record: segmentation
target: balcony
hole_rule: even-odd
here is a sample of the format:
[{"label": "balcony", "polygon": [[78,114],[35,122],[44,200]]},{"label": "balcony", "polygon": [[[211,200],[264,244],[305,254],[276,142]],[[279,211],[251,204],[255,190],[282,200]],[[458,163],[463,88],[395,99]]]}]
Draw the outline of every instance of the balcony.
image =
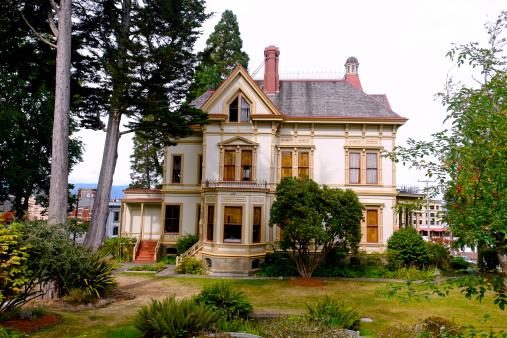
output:
[{"label": "balcony", "polygon": [[268,183],[266,180],[250,181],[220,181],[217,179],[207,179],[205,182],[205,188],[249,188],[264,189],[268,189]]}]

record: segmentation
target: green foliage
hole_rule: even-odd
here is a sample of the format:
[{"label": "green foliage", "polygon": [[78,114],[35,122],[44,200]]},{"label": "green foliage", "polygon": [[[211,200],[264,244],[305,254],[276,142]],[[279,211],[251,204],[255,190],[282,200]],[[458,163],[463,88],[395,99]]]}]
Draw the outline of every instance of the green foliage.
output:
[{"label": "green foliage", "polygon": [[202,304],[196,304],[193,300],[186,298],[176,302],[174,295],[161,301],[154,300],[148,305],[142,307],[135,317],[135,327],[142,332],[147,337],[180,337],[182,338],[191,336],[196,334],[200,331],[212,328],[221,316],[216,312]]},{"label": "green foliage", "polygon": [[197,295],[193,297],[195,302],[204,304],[220,314],[220,316],[229,319],[239,316],[244,317],[250,315],[253,311],[253,307],[251,301],[246,297],[242,291],[233,288],[231,284],[221,281],[204,287],[202,291]]},{"label": "green foliage", "polygon": [[0,338],[21,338],[25,337],[25,334],[9,328],[5,328],[2,326],[0,326]]},{"label": "green foliage", "polygon": [[346,305],[344,302],[332,299],[328,295],[322,300],[317,300],[317,302],[313,304],[307,304],[308,315],[311,319],[323,322],[329,325],[335,325],[345,329],[348,329],[358,331],[360,327],[360,317],[353,307]]},{"label": "green foliage", "polygon": [[459,336],[460,332],[458,326],[454,323],[441,317],[433,316],[427,318],[422,321],[422,330],[430,335],[428,336],[435,338],[441,337],[452,337]]},{"label": "green foliage", "polygon": [[452,268],[455,269],[467,269],[467,268],[469,265],[469,263],[464,260],[465,259],[459,256],[455,256],[453,257]]},{"label": "green foliage", "polygon": [[493,247],[494,248],[487,248],[482,250],[482,257],[484,264],[484,268],[489,271],[495,270],[499,264],[499,261],[497,253],[497,249]]},{"label": "green foliage", "polygon": [[192,257],[185,257],[187,258],[183,258],[179,265],[176,267],[175,272],[179,274],[181,274],[205,275],[206,271],[202,268],[202,261]]},{"label": "green foliage", "polygon": [[239,27],[236,16],[231,10],[225,10],[222,15],[220,20],[206,42],[206,47],[204,51],[199,54],[201,62],[196,68],[196,72],[195,80],[190,89],[190,99],[192,100],[205,93],[208,89],[215,90],[237,65],[241,64],[244,68],[248,70],[249,57],[246,52],[242,51],[243,42],[240,35]]},{"label": "green foliage", "polygon": [[[430,192],[434,194],[445,192],[444,198],[447,203],[447,210],[444,216],[454,236],[456,248],[482,246],[486,245],[496,247],[498,257],[505,257],[507,245],[507,206],[507,186],[505,182],[505,173],[507,169],[507,102],[505,98],[507,94],[507,62],[503,48],[506,40],[507,12],[503,10],[497,19],[485,25],[489,38],[488,46],[483,47],[474,42],[462,45],[455,45],[447,55],[460,68],[468,67],[476,69],[481,75],[480,81],[474,76],[473,86],[456,85],[449,80],[444,92],[439,95],[448,113],[446,120],[452,124],[448,130],[433,134],[430,141],[417,141],[409,139],[407,147],[396,147],[392,155],[396,160],[425,171],[428,177],[436,179],[438,185]],[[507,271],[507,258],[501,261],[503,269]],[[425,156],[430,156],[438,160],[428,160]]]},{"label": "green foliage", "polygon": [[105,256],[111,255],[115,261],[128,262],[132,260],[133,251],[136,242],[136,238],[114,237],[106,240],[100,252]]},{"label": "green foliage", "polygon": [[176,256],[172,255],[168,255],[166,256],[161,260],[166,264],[171,265],[175,265],[176,263]]},{"label": "green foliage", "polygon": [[306,316],[291,315],[289,316],[284,316],[259,323],[258,328],[261,333],[259,335],[265,338],[293,337],[296,338],[319,338],[323,337],[330,338],[347,338],[351,336],[340,328],[333,325],[327,325],[321,322],[312,320]]},{"label": "green foliage", "polygon": [[267,253],[266,256],[265,261],[261,263],[259,271],[256,275],[259,276],[269,277],[290,276],[295,276],[299,275],[296,265],[294,261],[288,254],[274,253]]},{"label": "green foliage", "polygon": [[32,272],[30,283],[54,283],[58,294],[63,297],[71,289],[81,289],[91,298],[99,298],[106,292],[116,286],[112,273],[113,269],[113,264],[107,262],[101,254],[77,244],[69,238],[70,234],[59,226],[49,225],[43,222],[37,223],[27,223],[18,225],[23,232],[19,242],[29,246],[28,253],[30,257],[28,267]]},{"label": "green foliage", "polygon": [[177,250],[179,254],[181,254],[185,252],[189,249],[199,241],[199,235],[197,234],[193,235],[191,234],[187,234],[183,236],[182,236],[177,240],[176,245]]},{"label": "green foliage", "polygon": [[436,267],[440,269],[448,269],[451,264],[450,249],[443,244],[435,243],[430,241],[426,243],[427,249],[429,257],[428,263],[431,265]]},{"label": "green foliage", "polygon": [[269,226],[276,225],[283,229],[283,235],[279,243],[281,248],[291,250],[299,272],[303,278],[310,278],[313,271],[331,248],[336,247],[348,251],[357,249],[361,236],[360,221],[363,216],[364,206],[360,203],[356,194],[351,190],[332,189],[325,186],[321,187],[313,180],[306,178],[298,179],[290,177],[284,177],[276,189],[276,199],[271,207]]},{"label": "green foliage", "polygon": [[156,272],[161,270],[165,267],[165,263],[163,262],[159,262],[154,265],[146,265],[148,264],[138,266],[134,266],[127,270],[130,271],[151,271]]},{"label": "green foliage", "polygon": [[426,244],[422,236],[418,233],[416,229],[410,227],[406,227],[395,232],[387,241],[388,247],[388,259],[394,257],[389,255],[389,251],[393,251],[396,253],[396,257],[395,261],[397,262],[401,261],[405,267],[413,265],[417,266],[421,266],[428,263],[429,257]]},{"label": "green foliage", "polygon": [[157,189],[161,186],[163,177],[164,157],[164,147],[156,144],[148,139],[144,138],[142,134],[137,132],[133,138],[133,154],[130,156],[131,160],[131,172],[130,177],[132,182],[127,189]]}]

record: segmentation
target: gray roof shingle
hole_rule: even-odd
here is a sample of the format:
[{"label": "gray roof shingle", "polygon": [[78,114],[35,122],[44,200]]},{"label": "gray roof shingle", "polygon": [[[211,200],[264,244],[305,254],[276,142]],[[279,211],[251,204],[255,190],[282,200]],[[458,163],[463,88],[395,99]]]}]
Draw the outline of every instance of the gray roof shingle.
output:
[{"label": "gray roof shingle", "polygon": [[[268,96],[281,113],[288,116],[343,117],[360,117],[383,118],[400,118],[400,116],[388,108],[389,106],[383,95],[376,95],[373,97],[363,92],[344,80],[306,80],[304,81],[280,81],[280,90],[277,94]],[[255,81],[262,89],[264,81]]]},{"label": "gray roof shingle", "polygon": [[209,98],[215,92],[213,91],[207,91],[199,97],[190,103],[190,107],[191,106],[195,108],[200,109]]}]

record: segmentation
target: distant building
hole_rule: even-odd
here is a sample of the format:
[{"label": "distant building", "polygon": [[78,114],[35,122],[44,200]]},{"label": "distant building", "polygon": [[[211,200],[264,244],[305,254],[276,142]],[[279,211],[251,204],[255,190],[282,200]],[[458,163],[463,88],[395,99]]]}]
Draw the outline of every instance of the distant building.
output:
[{"label": "distant building", "polygon": [[106,225],[106,239],[116,237],[120,236],[119,235],[120,220],[121,202],[114,199],[109,202],[109,213]]}]

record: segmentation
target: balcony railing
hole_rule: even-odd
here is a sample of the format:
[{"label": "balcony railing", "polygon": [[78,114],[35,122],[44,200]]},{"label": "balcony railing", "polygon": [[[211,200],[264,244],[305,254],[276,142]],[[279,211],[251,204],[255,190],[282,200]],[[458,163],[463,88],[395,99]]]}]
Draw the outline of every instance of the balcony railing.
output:
[{"label": "balcony railing", "polygon": [[205,182],[205,187],[208,188],[264,188],[268,188],[268,183],[266,180],[250,181],[222,181],[211,179],[207,179]]}]

